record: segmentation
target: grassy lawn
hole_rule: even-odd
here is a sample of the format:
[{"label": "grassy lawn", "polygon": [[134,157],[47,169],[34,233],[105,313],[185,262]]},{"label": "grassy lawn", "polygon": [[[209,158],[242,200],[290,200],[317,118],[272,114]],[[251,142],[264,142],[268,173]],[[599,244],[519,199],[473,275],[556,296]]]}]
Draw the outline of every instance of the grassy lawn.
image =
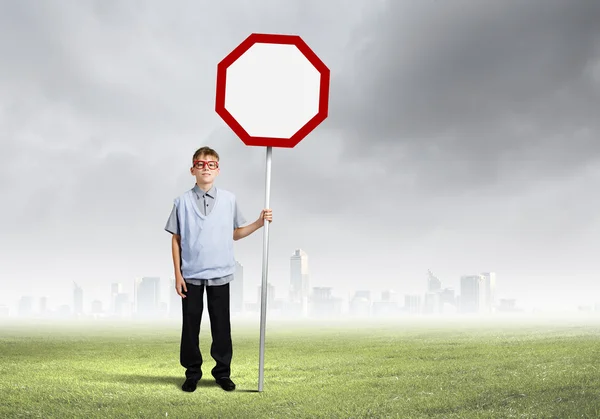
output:
[{"label": "grassy lawn", "polygon": [[210,338],[207,324],[202,325],[201,346],[205,360],[203,378],[194,394],[180,391],[185,371],[179,364],[179,324],[61,325],[52,324],[6,323],[0,325],[0,417],[55,418],[83,417],[198,418],[267,418],[296,417],[351,418],[375,417],[422,418],[430,417],[453,418],[527,417],[534,418],[600,417],[600,324],[529,322],[511,324],[458,322],[442,324],[404,319],[398,322],[349,324],[317,323],[307,325],[269,322],[266,337],[264,392],[258,393],[259,325],[234,324],[234,354],[232,378],[237,384],[236,392],[223,392],[209,376],[214,363],[209,354]]}]

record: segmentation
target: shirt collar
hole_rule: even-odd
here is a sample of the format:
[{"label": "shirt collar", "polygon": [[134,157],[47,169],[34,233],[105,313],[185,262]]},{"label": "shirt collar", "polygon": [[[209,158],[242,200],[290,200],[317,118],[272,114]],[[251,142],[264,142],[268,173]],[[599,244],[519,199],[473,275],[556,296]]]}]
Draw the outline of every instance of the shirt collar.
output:
[{"label": "shirt collar", "polygon": [[214,184],[207,192],[204,192],[202,189],[201,190],[197,184],[195,184],[193,190],[198,196],[204,196],[205,194],[210,197],[213,198],[214,198],[215,194],[215,188]]}]

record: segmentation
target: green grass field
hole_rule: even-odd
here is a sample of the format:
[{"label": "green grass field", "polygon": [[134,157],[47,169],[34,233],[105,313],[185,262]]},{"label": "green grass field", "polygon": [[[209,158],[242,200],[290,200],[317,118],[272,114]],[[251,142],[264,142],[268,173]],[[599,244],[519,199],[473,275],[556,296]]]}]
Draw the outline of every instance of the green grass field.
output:
[{"label": "green grass field", "polygon": [[447,418],[545,418],[600,417],[600,323],[591,324],[526,322],[513,324],[456,322],[443,325],[405,319],[397,322],[348,324],[318,323],[311,325],[267,323],[264,392],[258,392],[259,325],[234,324],[234,354],[232,379],[237,383],[237,391],[226,392],[217,387],[209,373],[214,363],[209,354],[210,336],[206,323],[201,331],[201,347],[205,356],[204,377],[194,393],[181,392],[184,372],[179,363],[179,324],[66,325],[11,323],[0,324],[0,417],[55,418],[106,418],[129,417],[152,418],[277,418],[296,417],[351,418],[381,417],[416,418],[436,417]]}]

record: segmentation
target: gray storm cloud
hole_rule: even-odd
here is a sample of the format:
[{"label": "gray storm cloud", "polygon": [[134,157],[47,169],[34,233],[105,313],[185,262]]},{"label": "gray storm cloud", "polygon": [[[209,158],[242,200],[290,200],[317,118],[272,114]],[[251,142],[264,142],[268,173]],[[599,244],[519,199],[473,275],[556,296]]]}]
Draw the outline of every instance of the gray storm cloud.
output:
[{"label": "gray storm cloud", "polygon": [[359,143],[370,144],[363,151],[380,156],[389,151],[382,160],[390,170],[418,171],[420,186],[438,189],[491,185],[512,173],[537,172],[543,175],[561,174],[597,157],[598,143],[596,136],[600,106],[600,85],[596,76],[600,55],[600,3],[583,0],[574,2],[544,1],[471,2],[467,1],[389,2],[379,15],[365,22],[356,37],[366,38],[354,57],[351,82],[336,92],[338,110],[333,116],[337,124]]}]

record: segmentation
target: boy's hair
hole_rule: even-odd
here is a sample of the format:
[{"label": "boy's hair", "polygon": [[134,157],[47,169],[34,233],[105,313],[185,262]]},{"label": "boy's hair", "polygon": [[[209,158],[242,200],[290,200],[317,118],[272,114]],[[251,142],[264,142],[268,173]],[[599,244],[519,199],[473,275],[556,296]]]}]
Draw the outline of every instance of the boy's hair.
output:
[{"label": "boy's hair", "polygon": [[195,151],[192,161],[196,161],[202,155],[214,157],[218,162],[219,160],[219,156],[217,152],[211,148],[207,146],[204,146]]}]

